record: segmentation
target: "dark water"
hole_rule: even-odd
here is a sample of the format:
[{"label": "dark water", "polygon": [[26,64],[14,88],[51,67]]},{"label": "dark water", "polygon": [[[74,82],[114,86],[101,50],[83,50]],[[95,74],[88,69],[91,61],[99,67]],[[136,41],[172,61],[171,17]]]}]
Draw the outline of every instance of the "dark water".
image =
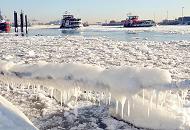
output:
[{"label": "dark water", "polygon": [[189,28],[187,29],[186,27],[182,27],[176,26],[178,27],[167,27],[167,29],[166,30],[163,26],[160,30],[160,28],[145,28],[131,29],[127,29],[120,27],[111,27],[107,28],[103,27],[89,27],[78,30],[61,30],[57,28],[43,28],[39,29],[35,28],[30,28],[29,31],[29,36],[41,35],[44,36],[66,36],[70,35],[75,36],[96,37],[106,37],[114,40],[131,41],[140,41],[144,40],[155,41],[169,41],[178,40],[176,41],[186,40],[190,41],[190,26],[186,26]]}]

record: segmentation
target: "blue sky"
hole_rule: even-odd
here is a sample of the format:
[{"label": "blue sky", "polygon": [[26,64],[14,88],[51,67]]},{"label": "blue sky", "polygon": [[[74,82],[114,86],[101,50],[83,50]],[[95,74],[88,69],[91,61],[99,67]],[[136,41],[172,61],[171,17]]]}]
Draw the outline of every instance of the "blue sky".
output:
[{"label": "blue sky", "polygon": [[52,20],[61,19],[62,14],[66,11],[68,11],[78,17],[82,18],[83,21],[87,21],[91,23],[102,21],[102,22],[106,20],[108,21],[112,19],[121,20],[126,18],[126,14],[130,12],[134,15],[139,15],[143,19],[156,19],[156,21],[160,21],[162,19],[166,18],[168,10],[168,15],[170,19],[172,19],[181,16],[182,12],[182,7],[184,7],[184,15],[190,15],[190,0],[1,0],[0,7],[4,15],[5,15],[10,19],[12,19],[13,11],[15,10],[19,12],[21,9],[27,14],[30,19],[36,19],[44,22]]}]

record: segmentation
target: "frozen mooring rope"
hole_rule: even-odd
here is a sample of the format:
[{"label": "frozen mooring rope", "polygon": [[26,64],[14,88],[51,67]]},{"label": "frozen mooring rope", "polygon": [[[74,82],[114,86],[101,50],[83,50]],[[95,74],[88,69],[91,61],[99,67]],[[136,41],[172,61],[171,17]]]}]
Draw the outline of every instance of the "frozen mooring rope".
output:
[{"label": "frozen mooring rope", "polygon": [[[12,87],[14,90],[19,89],[23,89],[32,88],[36,93],[40,90],[48,90],[49,95],[59,101],[61,105],[66,104],[73,98],[77,101],[80,95],[83,94],[85,99],[96,102],[98,105],[104,104],[109,105],[110,109],[109,110],[111,115],[129,122],[137,126],[146,128],[159,129],[169,129],[173,130],[178,129],[190,129],[190,112],[188,104],[189,104],[189,96],[190,80],[187,80],[179,82],[171,82],[170,76],[164,71],[152,69],[145,70],[142,69],[137,71],[136,68],[126,68],[119,70],[107,70],[95,71],[88,68],[84,71],[86,66],[79,67],[75,65],[71,68],[73,69],[68,69],[68,66],[61,67],[60,76],[54,79],[55,75],[51,73],[51,69],[49,70],[45,67],[50,72],[43,74],[39,69],[35,70],[29,71],[28,72],[30,76],[27,76],[26,73],[20,72],[12,72],[10,73],[2,72],[0,76],[0,81],[1,85],[6,86],[8,92]],[[90,77],[85,77],[88,75]]]}]

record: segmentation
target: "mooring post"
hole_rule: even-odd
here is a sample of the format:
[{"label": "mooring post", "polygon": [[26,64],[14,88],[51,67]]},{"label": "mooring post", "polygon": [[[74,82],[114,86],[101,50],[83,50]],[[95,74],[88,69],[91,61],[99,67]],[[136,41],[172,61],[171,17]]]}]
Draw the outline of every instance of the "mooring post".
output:
[{"label": "mooring post", "polygon": [[27,15],[25,15],[25,24],[26,30],[26,34],[28,34],[28,24]]},{"label": "mooring post", "polygon": [[23,13],[21,10],[20,19],[21,24],[20,22],[21,31],[21,35],[24,36],[24,31],[23,26],[24,28],[24,22]]},{"label": "mooring post", "polygon": [[18,24],[17,13],[18,12],[14,11],[14,21],[15,33],[18,33]]}]

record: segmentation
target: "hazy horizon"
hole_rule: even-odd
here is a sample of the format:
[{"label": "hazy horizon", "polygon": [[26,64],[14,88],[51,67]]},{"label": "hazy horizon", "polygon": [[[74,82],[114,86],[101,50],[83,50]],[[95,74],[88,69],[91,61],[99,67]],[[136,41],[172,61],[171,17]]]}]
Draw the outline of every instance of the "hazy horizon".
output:
[{"label": "hazy horizon", "polygon": [[184,16],[190,16],[190,0],[141,0],[137,1],[123,0],[80,0],[77,1],[73,0],[58,0],[54,1],[50,0],[43,1],[35,0],[25,1],[27,0],[14,0],[16,1],[7,0],[1,2],[1,10],[3,15],[7,16],[8,19],[13,20],[13,12],[15,9],[18,13],[22,10],[27,14],[30,20],[35,19],[40,21],[38,22],[45,22],[57,20],[60,20],[65,11],[67,11],[76,16],[82,18],[82,21],[87,21],[90,23],[103,22],[113,20],[118,20],[118,21],[126,19],[127,13],[131,13],[134,15],[138,15],[142,19],[152,19],[158,21],[162,20],[167,18],[167,11],[168,13],[168,19],[172,19],[177,18],[182,16],[182,7],[184,7]]}]

